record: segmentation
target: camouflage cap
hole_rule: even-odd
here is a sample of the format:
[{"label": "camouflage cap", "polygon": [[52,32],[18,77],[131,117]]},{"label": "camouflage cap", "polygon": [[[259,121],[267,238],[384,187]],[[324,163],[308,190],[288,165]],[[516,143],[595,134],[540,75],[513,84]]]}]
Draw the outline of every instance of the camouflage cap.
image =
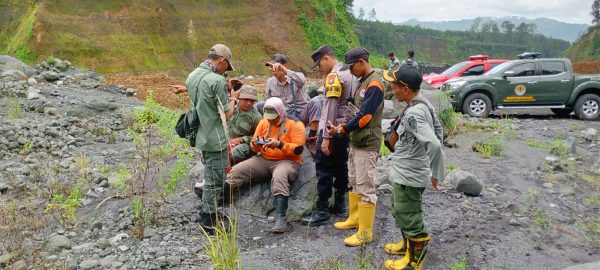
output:
[{"label": "camouflage cap", "polygon": [[245,84],[240,88],[240,93],[239,98],[242,99],[246,99],[257,100],[257,90],[255,87]]}]

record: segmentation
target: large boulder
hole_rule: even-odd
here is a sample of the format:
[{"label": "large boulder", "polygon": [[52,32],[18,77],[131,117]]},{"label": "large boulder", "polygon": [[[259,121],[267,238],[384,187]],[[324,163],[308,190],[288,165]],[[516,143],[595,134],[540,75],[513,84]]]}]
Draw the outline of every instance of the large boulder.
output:
[{"label": "large boulder", "polygon": [[595,270],[600,269],[600,261],[597,261],[595,262],[588,263],[584,264],[575,265],[562,269],[565,270]]},{"label": "large boulder", "polygon": [[[316,181],[315,164],[308,150],[306,148],[303,155],[303,161],[296,180],[292,184],[290,188],[290,194],[288,212],[288,219],[294,221],[311,211],[317,195],[316,188]],[[270,181],[263,181],[242,187],[239,192],[235,192],[235,197],[234,199],[236,207],[249,211],[253,213],[267,216],[272,215],[274,211],[273,202],[273,197],[271,193],[271,185]]]},{"label": "large boulder", "polygon": [[[445,109],[452,108],[448,98],[442,91],[436,89],[424,81],[421,85],[421,89],[420,91],[423,96],[432,104],[437,115],[440,115]],[[394,101],[394,104],[398,112],[402,112],[406,106],[407,103]]]},{"label": "large boulder", "polygon": [[452,185],[454,189],[467,195],[474,196],[479,196],[483,189],[483,182],[475,175],[469,172],[458,169],[449,173],[446,178]]},{"label": "large boulder", "polygon": [[28,76],[29,77],[30,77],[37,74],[37,71],[32,67],[24,63],[17,59],[7,55],[0,55],[0,73],[5,71],[12,70],[17,70],[22,72]]}]

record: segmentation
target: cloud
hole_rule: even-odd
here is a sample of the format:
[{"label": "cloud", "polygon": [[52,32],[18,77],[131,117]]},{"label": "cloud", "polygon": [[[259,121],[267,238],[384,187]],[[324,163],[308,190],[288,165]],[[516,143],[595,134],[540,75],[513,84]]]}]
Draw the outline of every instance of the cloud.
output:
[{"label": "cloud", "polygon": [[406,21],[410,19],[417,19],[423,21],[439,21],[456,20],[479,17],[491,17],[518,16],[532,19],[541,17],[545,17],[565,22],[578,23],[590,23],[592,19],[590,13],[593,0],[531,0],[525,1],[503,0],[455,0],[451,1],[443,0],[354,0],[355,14],[361,6],[365,9],[367,16],[370,10],[374,8],[377,14],[377,19],[383,21],[389,21],[397,23]]}]

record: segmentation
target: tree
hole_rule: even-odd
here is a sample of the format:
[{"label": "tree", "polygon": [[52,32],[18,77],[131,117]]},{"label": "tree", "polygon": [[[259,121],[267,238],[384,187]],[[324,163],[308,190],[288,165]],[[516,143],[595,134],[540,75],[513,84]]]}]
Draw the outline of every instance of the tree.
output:
[{"label": "tree", "polygon": [[372,21],[376,21],[376,12],[374,8],[369,12],[369,20]]},{"label": "tree", "polygon": [[514,23],[513,23],[509,21],[503,21],[501,24],[501,28],[502,28],[504,33],[510,36],[511,36],[515,27]]},{"label": "tree", "polygon": [[592,23],[592,24],[596,25],[600,25],[600,0],[594,0],[593,4],[592,5],[592,9],[591,14],[593,18]]},{"label": "tree", "polygon": [[358,19],[360,20],[364,20],[365,12],[364,8],[362,7],[360,7],[358,13]]},{"label": "tree", "polygon": [[473,21],[473,22],[469,31],[474,32],[479,32],[481,24],[482,24],[482,18],[478,17]]}]

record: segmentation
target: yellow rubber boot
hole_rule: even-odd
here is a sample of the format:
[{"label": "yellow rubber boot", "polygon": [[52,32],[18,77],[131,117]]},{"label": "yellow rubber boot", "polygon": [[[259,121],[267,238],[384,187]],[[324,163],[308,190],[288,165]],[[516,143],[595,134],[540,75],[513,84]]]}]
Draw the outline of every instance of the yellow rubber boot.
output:
[{"label": "yellow rubber boot", "polygon": [[399,270],[410,269],[421,270],[422,268],[430,238],[429,236],[423,236],[425,237],[410,238],[405,241],[406,248],[406,252],[403,258],[399,260],[386,260],[385,265],[386,269],[393,270]]},{"label": "yellow rubber boot", "polygon": [[384,251],[389,254],[394,255],[404,255],[406,252],[406,243],[405,245],[406,239],[404,239],[397,243],[386,243],[384,246]]},{"label": "yellow rubber boot", "polygon": [[358,202],[358,231],[354,234],[348,238],[344,239],[344,243],[348,246],[355,247],[361,246],[372,241],[373,237],[372,231],[374,222],[376,205],[371,203]]},{"label": "yellow rubber boot", "polygon": [[358,209],[358,204],[362,196],[358,194],[353,192],[349,192],[348,200],[349,202],[348,206],[349,208],[349,214],[347,220],[342,222],[336,222],[334,225],[335,228],[345,230],[350,229],[354,229],[358,227],[358,220],[359,216]]}]

